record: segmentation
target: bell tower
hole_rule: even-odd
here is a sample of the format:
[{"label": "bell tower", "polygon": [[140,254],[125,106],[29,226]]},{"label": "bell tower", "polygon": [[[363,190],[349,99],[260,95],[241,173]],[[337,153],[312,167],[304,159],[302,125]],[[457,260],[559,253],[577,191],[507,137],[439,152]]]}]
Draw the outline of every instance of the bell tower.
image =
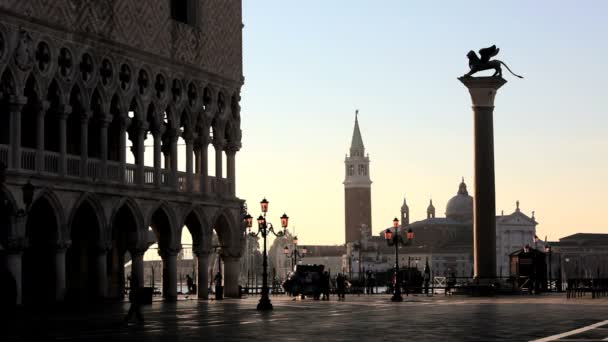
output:
[{"label": "bell tower", "polygon": [[343,183],[345,188],[345,243],[361,240],[361,228],[363,224],[371,229],[371,186],[372,182],[369,173],[369,156],[365,154],[365,150],[360,131],[358,121],[358,109],[356,112],[354,129],[350,149],[350,154],[345,157],[345,179]]},{"label": "bell tower", "polygon": [[404,196],[403,206],[402,204],[401,211],[401,227],[405,227],[409,225],[409,207],[406,202],[406,198]]}]

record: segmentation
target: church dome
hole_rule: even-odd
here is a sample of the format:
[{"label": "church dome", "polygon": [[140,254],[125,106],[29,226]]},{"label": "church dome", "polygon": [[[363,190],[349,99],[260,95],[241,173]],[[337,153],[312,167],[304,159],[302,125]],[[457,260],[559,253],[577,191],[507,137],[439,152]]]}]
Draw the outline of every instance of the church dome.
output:
[{"label": "church dome", "polygon": [[473,216],[473,199],[468,193],[466,185],[463,179],[459,187],[457,195],[451,198],[448,202],[446,208],[446,217],[452,219],[462,221],[467,221],[472,220]]}]

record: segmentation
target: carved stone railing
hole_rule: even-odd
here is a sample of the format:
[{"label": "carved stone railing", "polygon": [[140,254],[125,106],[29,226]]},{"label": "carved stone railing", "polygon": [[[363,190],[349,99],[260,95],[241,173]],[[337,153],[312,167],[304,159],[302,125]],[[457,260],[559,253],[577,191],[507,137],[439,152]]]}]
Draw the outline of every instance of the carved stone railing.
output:
[{"label": "carved stone railing", "polygon": [[107,161],[107,179],[112,182],[119,182],[122,180],[121,173],[121,169],[120,162],[112,161]]},{"label": "carved stone railing", "polygon": [[89,178],[96,179],[100,178],[101,174],[101,161],[97,159],[89,159],[87,163],[87,177]]},{"label": "carved stone railing", "polygon": [[151,185],[151,184],[155,184],[154,177],[155,174],[154,169],[153,167],[144,167],[144,184]]},{"label": "carved stone railing", "polygon": [[59,172],[59,160],[60,156],[59,153],[53,152],[45,151],[44,158],[44,166],[43,171],[47,173],[51,173],[55,174]]},{"label": "carved stone railing", "polygon": [[136,170],[137,166],[134,164],[128,164],[126,165],[125,176],[125,182],[128,184],[135,184],[135,178]]},{"label": "carved stone railing", "polygon": [[178,191],[185,191],[186,189],[186,173],[184,172],[178,172],[177,177],[177,185]]},{"label": "carved stone railing", "polygon": [[80,157],[76,156],[68,155],[67,158],[67,175],[70,176],[74,176],[79,177],[80,175],[81,160]]},{"label": "carved stone railing", "polygon": [[169,184],[170,174],[170,170],[164,169],[162,169],[161,172],[161,185],[166,186],[170,185]]},{"label": "carved stone railing", "polygon": [[34,149],[25,148],[21,148],[21,169],[33,171],[36,170],[36,150]]}]

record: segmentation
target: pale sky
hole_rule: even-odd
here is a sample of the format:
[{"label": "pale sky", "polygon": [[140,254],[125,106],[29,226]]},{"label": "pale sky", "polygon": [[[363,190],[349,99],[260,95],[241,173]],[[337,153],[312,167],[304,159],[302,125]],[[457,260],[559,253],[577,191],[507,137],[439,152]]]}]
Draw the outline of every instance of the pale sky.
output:
[{"label": "pale sky", "polygon": [[344,244],[344,156],[348,152],[357,108],[364,143],[371,160],[372,196],[372,227],[374,234],[387,227],[398,213],[405,194],[413,221],[425,219],[428,200],[432,198],[439,216],[444,216],[446,202],[456,194],[462,176],[473,193],[473,156],[472,117],[468,92],[456,78],[468,71],[466,52],[495,44],[501,49],[499,56],[513,71],[526,77],[522,81],[504,72],[508,83],[498,92],[494,116],[497,212],[512,213],[517,199],[526,215],[536,211],[539,237],[553,240],[578,232],[608,233],[605,222],[605,201],[608,190],[607,85],[608,1],[387,1],[341,0],[326,1],[245,0],[243,4],[245,85],[242,92],[243,148],[237,155],[237,195],[247,200],[253,216],[259,215],[259,201],[265,196],[270,202],[270,218],[279,226],[279,216],[285,211],[302,244]]}]

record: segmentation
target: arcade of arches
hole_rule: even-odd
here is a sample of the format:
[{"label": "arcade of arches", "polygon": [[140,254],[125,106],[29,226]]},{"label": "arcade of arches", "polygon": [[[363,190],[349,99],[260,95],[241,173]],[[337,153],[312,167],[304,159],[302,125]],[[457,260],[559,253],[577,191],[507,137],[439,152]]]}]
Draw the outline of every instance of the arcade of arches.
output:
[{"label": "arcade of arches", "polygon": [[[241,146],[240,89],[243,79],[233,80],[199,69],[190,70],[178,62],[164,59],[153,59],[133,49],[114,49],[99,40],[94,47],[60,38],[63,33],[38,33],[25,22],[18,25],[0,23],[0,166],[4,170],[0,186],[0,256],[16,280],[19,303],[45,303],[69,300],[80,301],[124,297],[124,264],[131,260],[133,286],[143,286],[143,254],[151,244],[158,243],[163,265],[163,294],[166,300],[175,300],[177,295],[176,257],[181,248],[180,239],[183,228],[188,229],[193,239],[193,250],[201,270],[208,266],[213,230],[217,233],[222,246],[225,274],[225,296],[238,296],[239,265],[245,228],[242,219],[244,202],[235,196],[235,157]],[[29,181],[36,187],[31,204],[25,203],[20,189]],[[198,284],[208,284],[208,272],[199,272]],[[208,296],[206,286],[197,292],[200,299]]]}]

